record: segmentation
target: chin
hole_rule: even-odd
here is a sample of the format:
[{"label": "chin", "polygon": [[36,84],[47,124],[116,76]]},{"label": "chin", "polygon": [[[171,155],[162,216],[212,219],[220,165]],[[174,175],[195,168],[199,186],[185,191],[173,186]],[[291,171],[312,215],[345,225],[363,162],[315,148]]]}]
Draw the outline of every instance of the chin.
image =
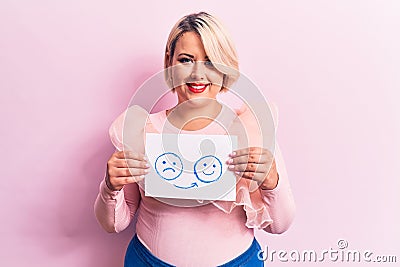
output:
[{"label": "chin", "polygon": [[205,101],[211,101],[216,99],[216,94],[211,94],[210,90],[207,88],[205,91],[201,92],[192,92],[192,91],[188,89],[186,85],[184,85],[179,88],[179,90],[177,87],[176,91],[178,94],[178,98],[179,102],[183,102],[188,101],[194,102],[193,104],[197,103],[201,103]]},{"label": "chin", "polygon": [[211,104],[216,100],[215,97],[203,96],[196,96],[194,97],[189,97],[188,99],[184,100],[185,104],[186,104],[192,107],[203,107],[207,106]]}]

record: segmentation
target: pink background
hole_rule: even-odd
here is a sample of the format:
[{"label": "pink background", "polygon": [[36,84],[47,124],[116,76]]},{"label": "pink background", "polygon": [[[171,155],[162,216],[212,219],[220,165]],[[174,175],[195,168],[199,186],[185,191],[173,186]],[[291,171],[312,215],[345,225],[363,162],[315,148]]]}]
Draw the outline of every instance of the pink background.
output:
[{"label": "pink background", "polygon": [[[382,255],[397,255],[399,262],[400,212],[399,176],[400,170],[400,108],[398,104],[400,84],[400,3],[396,1],[258,1],[235,4],[230,1],[202,1],[198,3],[179,1],[114,1],[19,1],[3,0],[0,4],[0,19],[1,157],[1,235],[0,266],[121,266],[126,245],[135,230],[132,226],[119,235],[105,233],[96,222],[92,206],[105,170],[105,165],[113,149],[108,137],[108,128],[113,120],[128,104],[134,90],[152,74],[161,70],[165,43],[170,29],[179,18],[186,14],[203,10],[219,16],[230,32],[238,49],[242,72],[252,79],[279,108],[278,140],[283,151],[297,204],[297,216],[290,230],[279,236],[256,232],[260,243],[276,250],[328,249],[337,247],[337,239],[347,239],[350,249],[369,250]],[[310,266],[310,264],[290,263],[291,266]],[[268,266],[282,266],[278,261]],[[327,262],[313,265],[332,265]]]}]

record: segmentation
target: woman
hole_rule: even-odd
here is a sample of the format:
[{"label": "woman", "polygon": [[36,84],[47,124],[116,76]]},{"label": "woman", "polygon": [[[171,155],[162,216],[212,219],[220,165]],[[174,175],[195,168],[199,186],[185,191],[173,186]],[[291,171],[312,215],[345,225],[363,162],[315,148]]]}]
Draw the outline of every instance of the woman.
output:
[{"label": "woman", "polygon": [[[292,221],[294,213],[294,204],[289,185],[279,150],[275,150],[275,157],[265,148],[253,146],[258,143],[249,142],[249,146],[231,152],[227,162],[229,168],[239,179],[236,189],[236,202],[214,202],[194,207],[180,207],[166,204],[145,195],[138,182],[144,180],[149,169],[149,163],[144,155],[136,151],[117,151],[108,159],[106,179],[101,183],[98,197],[95,204],[95,213],[100,224],[109,232],[120,232],[127,227],[137,211],[136,233],[128,247],[125,258],[125,266],[263,266],[263,262],[257,257],[261,248],[254,236],[254,227],[272,233],[281,233],[287,230]],[[213,134],[218,131],[215,120],[224,108],[216,99],[219,92],[228,90],[229,85],[237,78],[238,63],[236,53],[231,41],[221,25],[216,18],[204,12],[188,15],[177,22],[170,33],[166,48],[165,59],[166,81],[177,95],[178,104],[171,109],[150,115],[145,127],[145,132],[162,133],[162,123],[166,121],[182,133]],[[122,114],[110,128],[111,137],[118,150],[122,150],[121,126],[123,122]],[[236,110],[237,117],[243,119],[244,126],[253,136],[254,119],[247,108]],[[250,181],[256,181],[259,186],[256,190],[251,190]]]}]

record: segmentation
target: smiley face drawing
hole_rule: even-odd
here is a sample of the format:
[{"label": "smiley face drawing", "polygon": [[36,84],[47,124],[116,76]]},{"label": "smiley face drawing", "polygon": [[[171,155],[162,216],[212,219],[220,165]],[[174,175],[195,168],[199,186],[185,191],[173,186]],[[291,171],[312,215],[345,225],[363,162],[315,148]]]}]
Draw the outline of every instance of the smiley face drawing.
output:
[{"label": "smiley face drawing", "polygon": [[200,158],[194,165],[194,173],[197,179],[204,183],[209,183],[217,181],[222,175],[222,164],[220,160],[216,157],[211,155],[207,155]]},{"label": "smiley face drawing", "polygon": [[183,165],[182,161],[180,157],[174,153],[170,152],[166,152],[157,157],[156,161],[155,162],[155,169],[158,175],[162,178],[169,181],[174,180],[180,176],[182,174],[183,170]]}]

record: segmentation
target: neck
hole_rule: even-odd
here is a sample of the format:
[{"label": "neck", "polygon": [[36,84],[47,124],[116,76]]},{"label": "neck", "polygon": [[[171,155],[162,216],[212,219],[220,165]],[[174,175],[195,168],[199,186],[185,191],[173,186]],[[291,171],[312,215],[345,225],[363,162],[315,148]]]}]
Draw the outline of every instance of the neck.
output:
[{"label": "neck", "polygon": [[222,109],[222,105],[218,101],[214,99],[204,98],[199,98],[186,101],[182,103],[178,103],[175,107],[170,110],[167,110],[167,114],[169,122],[176,127],[183,130],[187,130],[192,131],[201,129],[205,127],[211,123],[218,115]]}]

